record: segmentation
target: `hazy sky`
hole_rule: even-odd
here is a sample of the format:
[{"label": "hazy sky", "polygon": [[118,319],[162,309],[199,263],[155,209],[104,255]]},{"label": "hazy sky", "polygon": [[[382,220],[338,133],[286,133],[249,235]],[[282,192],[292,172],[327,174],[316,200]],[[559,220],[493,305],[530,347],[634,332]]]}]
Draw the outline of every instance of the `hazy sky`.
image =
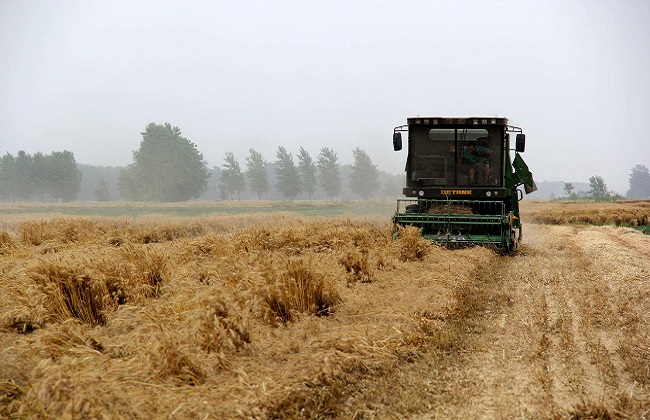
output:
[{"label": "hazy sky", "polygon": [[230,1],[63,1],[0,0],[0,153],[71,150],[78,162],[96,165],[129,165],[147,124],[169,122],[196,144],[210,166],[221,166],[225,152],[233,152],[243,166],[250,147],[259,151],[271,162],[280,144],[295,154],[301,145],[315,157],[322,146],[333,147],[342,163],[352,163],[352,148],[362,147],[383,170],[402,174],[406,154],[392,152],[392,127],[405,123],[408,116],[505,116],[528,135],[525,158],[537,180],[586,182],[591,175],[602,175],[609,188],[625,194],[632,166],[640,163],[650,167],[650,148],[644,125],[650,116],[650,0],[594,1]]}]

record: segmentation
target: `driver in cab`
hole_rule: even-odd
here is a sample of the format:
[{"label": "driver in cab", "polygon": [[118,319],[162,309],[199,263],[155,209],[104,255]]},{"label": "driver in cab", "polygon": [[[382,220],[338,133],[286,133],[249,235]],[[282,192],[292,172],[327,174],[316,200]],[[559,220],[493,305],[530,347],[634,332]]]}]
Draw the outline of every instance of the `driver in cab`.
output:
[{"label": "driver in cab", "polygon": [[488,141],[487,137],[478,137],[475,145],[471,144],[465,147],[462,154],[462,159],[463,163],[469,166],[469,183],[475,186],[476,182],[477,172],[481,178],[482,184],[488,185],[490,177],[490,159],[492,151],[488,146]]}]

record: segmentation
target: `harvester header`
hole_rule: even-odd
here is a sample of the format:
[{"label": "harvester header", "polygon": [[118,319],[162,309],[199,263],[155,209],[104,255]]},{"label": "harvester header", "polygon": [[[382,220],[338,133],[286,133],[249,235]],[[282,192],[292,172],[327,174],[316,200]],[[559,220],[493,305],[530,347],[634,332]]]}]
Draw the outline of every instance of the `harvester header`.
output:
[{"label": "harvester header", "polygon": [[[406,185],[403,192],[407,199],[399,199],[394,221],[395,225],[412,225],[421,228],[424,236],[433,241],[495,244],[509,251],[515,249],[522,236],[518,202],[524,194],[517,187],[524,185],[526,193],[535,191],[536,187],[531,174],[520,155],[525,149],[525,137],[521,128],[509,125],[506,117],[412,117],[407,119],[407,124],[394,127],[393,144],[395,152],[402,149],[402,132],[408,132],[408,154],[406,160]],[[510,134],[516,134],[514,149],[510,149]]]}]

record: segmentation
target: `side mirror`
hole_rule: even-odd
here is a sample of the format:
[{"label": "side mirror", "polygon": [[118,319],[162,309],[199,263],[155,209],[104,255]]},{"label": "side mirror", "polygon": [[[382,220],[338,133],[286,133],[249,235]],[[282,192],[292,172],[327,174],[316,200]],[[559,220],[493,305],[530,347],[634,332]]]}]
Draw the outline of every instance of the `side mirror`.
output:
[{"label": "side mirror", "polygon": [[400,151],[402,148],[402,140],[401,133],[399,132],[394,132],[393,137],[393,143],[394,151]]},{"label": "side mirror", "polygon": [[516,134],[516,144],[515,148],[516,152],[520,152],[521,153],[525,151],[525,134]]}]

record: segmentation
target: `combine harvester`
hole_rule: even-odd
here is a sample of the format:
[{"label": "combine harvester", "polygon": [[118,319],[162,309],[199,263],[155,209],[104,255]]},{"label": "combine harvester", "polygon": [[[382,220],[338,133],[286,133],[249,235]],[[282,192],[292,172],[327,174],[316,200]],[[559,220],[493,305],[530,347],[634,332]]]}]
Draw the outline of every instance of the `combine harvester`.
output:
[{"label": "combine harvester", "polygon": [[[479,117],[457,118],[435,117],[414,117],[407,119],[407,125],[395,126],[393,138],[394,151],[402,150],[402,132],[408,132],[408,154],[406,162],[406,186],[403,191],[407,199],[398,199],[396,212],[393,219],[396,237],[399,226],[414,226],[421,229],[424,237],[433,241],[451,244],[493,244],[510,254],[522,239],[522,229],[519,211],[519,201],[524,197],[518,186],[523,185],[527,194],[537,190],[531,173],[520,155],[525,150],[525,137],[521,128],[508,125],[508,119],[501,117]],[[510,156],[510,133],[516,133],[514,159]]]}]

